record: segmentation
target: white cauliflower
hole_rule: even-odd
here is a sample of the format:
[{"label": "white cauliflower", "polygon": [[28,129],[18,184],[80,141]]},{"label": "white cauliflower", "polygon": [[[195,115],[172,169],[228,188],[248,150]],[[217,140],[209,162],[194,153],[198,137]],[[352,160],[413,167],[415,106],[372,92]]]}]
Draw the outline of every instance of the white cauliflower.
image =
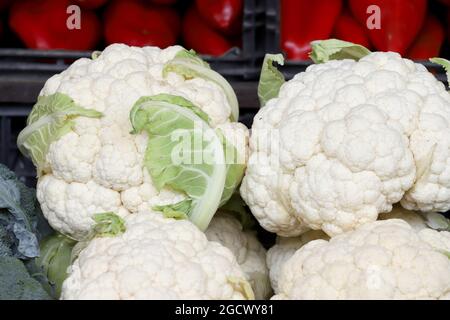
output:
[{"label": "white cauliflower", "polygon": [[248,279],[253,289],[256,299],[260,300],[267,299],[271,294],[271,289],[269,277],[269,272],[266,263],[266,251],[257,238],[253,231],[244,231],[241,223],[236,218],[229,214],[225,213],[219,213],[214,217],[205,233],[209,241],[214,241],[219,243],[231,250]]},{"label": "white cauliflower", "polygon": [[283,265],[277,293],[272,299],[450,299],[450,259],[447,255],[450,248],[450,233],[426,229],[419,232],[415,230],[403,220],[393,219],[389,220],[372,222],[361,226],[357,229],[337,236],[328,241],[322,240],[317,240],[310,242],[301,248]]},{"label": "white cauliflower", "polygon": [[311,241],[315,240],[320,239],[328,240],[329,238],[326,234],[319,230],[310,230],[297,237],[277,237],[276,244],[269,249],[267,253],[267,265],[270,271],[270,280],[273,288],[276,294],[278,291],[278,285],[279,279],[281,275],[281,271],[283,266],[295,253],[299,249],[303,246]]},{"label": "white cauliflower", "polygon": [[69,275],[63,284],[61,299],[110,299],[119,300],[135,299],[139,300],[160,299],[253,299],[253,293],[244,273],[230,250],[216,242],[208,241],[204,233],[189,221],[169,219],[153,212],[142,212],[125,217],[125,232],[116,236],[95,238],[81,252],[69,270]]},{"label": "white cauliflower", "polygon": [[[407,210],[396,204],[391,212],[381,214],[379,220],[398,219],[405,221],[417,232],[424,230],[421,234],[422,239],[427,242],[435,248],[445,248],[442,244],[442,239],[450,237],[450,232],[444,232],[436,233],[433,228],[439,231],[450,231],[450,224],[448,220],[440,214],[432,213],[423,213]],[[283,266],[295,253],[299,249],[311,241],[320,239],[329,240],[328,236],[320,230],[310,230],[297,237],[277,237],[275,245],[268,250],[267,255],[267,262],[270,272],[270,279],[275,292],[278,293],[278,282],[281,275]]]},{"label": "white cauliflower", "polygon": [[[75,239],[83,239],[93,224],[92,214],[112,211],[123,217],[150,207],[163,206],[166,214],[192,214],[192,220],[205,230],[213,214],[239,183],[243,174],[244,164],[231,168],[225,166],[225,144],[221,138],[233,136],[228,131],[236,131],[242,139],[237,142],[229,140],[231,147],[236,146],[237,153],[245,155],[247,130],[242,124],[230,123],[238,118],[238,107],[235,95],[229,84],[195,55],[178,46],[170,47],[164,50],[154,47],[137,48],[119,44],[108,46],[98,57],[91,59],[84,58],[76,61],[65,71],[49,79],[42,90],[39,99],[28,120],[28,125],[19,136],[18,144],[23,153],[30,156],[37,167],[39,176],[37,188],[37,196],[45,216],[54,229]],[[212,150],[205,151],[213,154],[218,164],[211,168],[207,165],[181,169],[164,161],[164,152],[171,154],[161,136],[175,132],[179,127],[178,119],[194,137],[195,131],[190,126],[201,122],[203,132],[217,128],[210,135]],[[229,170],[239,171],[228,179]],[[195,146],[189,151],[199,153]],[[156,113],[163,116],[151,118]],[[200,140],[200,147],[206,147]],[[197,185],[191,188],[192,181]],[[153,129],[160,131],[148,133]]]},{"label": "white cauliflower", "polygon": [[[272,65],[271,55],[267,57],[260,85],[260,95],[266,88],[271,98],[256,116],[252,128],[249,163],[240,193],[263,228],[282,236],[298,236],[308,228],[323,231],[332,236],[354,229],[360,225],[377,220],[378,214],[392,211],[392,205],[399,202],[407,209],[425,211],[445,211],[450,209],[450,95],[445,88],[425,67],[395,53],[374,52],[357,60],[337,60],[311,66],[286,83]],[[278,95],[275,89],[277,80],[281,86]],[[326,46],[329,42],[323,41],[318,46]]]}]

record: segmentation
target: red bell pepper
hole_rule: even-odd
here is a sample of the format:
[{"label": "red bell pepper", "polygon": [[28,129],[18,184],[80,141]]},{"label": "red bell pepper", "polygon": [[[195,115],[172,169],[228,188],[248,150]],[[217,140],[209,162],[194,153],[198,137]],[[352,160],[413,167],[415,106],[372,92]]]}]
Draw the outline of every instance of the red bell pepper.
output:
[{"label": "red bell pepper", "polygon": [[101,34],[101,26],[99,20],[93,12],[85,10],[81,12],[81,29],[68,29],[67,22],[72,13],[67,13],[67,8],[72,3],[68,0],[23,0],[14,2],[10,10],[9,24],[11,29],[15,32],[28,48],[39,49],[57,49],[80,50],[89,50],[94,49],[100,38]]},{"label": "red bell pepper", "polygon": [[309,54],[311,50],[310,42],[314,40],[321,40],[329,38],[332,34],[333,28],[342,8],[342,0],[322,0],[318,1],[304,0],[281,0],[281,48],[286,54],[288,59],[301,60],[305,60],[309,58]]},{"label": "red bell pepper", "polygon": [[183,37],[185,46],[189,49],[194,49],[197,53],[216,56],[220,56],[233,47],[230,41],[229,41],[203,21],[198,12],[195,6],[192,6],[187,12],[183,21]]},{"label": "red bell pepper", "polygon": [[167,10],[172,10],[165,7],[163,11],[158,7],[146,4],[144,1],[134,0],[116,0],[109,5],[105,14],[105,39],[107,44],[118,43],[123,43],[135,46],[156,46],[164,48],[175,44],[178,36],[179,20],[178,15],[170,13],[170,18]]},{"label": "red bell pepper", "polygon": [[242,27],[243,9],[243,0],[196,0],[197,9],[201,17],[213,28],[226,35],[236,35],[241,32]]},{"label": "red bell pepper", "polygon": [[178,1],[176,0],[147,0],[151,3],[159,5],[172,5],[176,3]]},{"label": "red bell pepper", "polygon": [[375,13],[367,13],[368,6],[375,5],[380,8],[380,29],[375,29],[368,30],[369,38],[376,49],[382,51],[393,51],[404,55],[417,36],[423,24],[426,14],[427,0],[350,0],[349,3],[354,15],[360,23],[367,27],[367,20]]},{"label": "red bell pepper", "polygon": [[88,9],[96,9],[106,4],[109,0],[72,0],[74,4],[76,4],[83,8]]},{"label": "red bell pepper", "polygon": [[369,38],[367,34],[367,30],[362,26],[348,13],[344,12],[337,20],[334,28],[333,37],[342,40],[358,44],[370,49],[370,42]]},{"label": "red bell pepper", "polygon": [[177,39],[181,33],[181,19],[179,14],[174,8],[166,6],[155,6],[155,10],[157,10],[169,24],[169,25]]},{"label": "red bell pepper", "polygon": [[407,56],[412,59],[419,60],[426,60],[430,58],[437,57],[439,56],[441,48],[444,42],[445,38],[445,33],[444,28],[440,22],[436,17],[432,16],[428,16],[423,27],[415,41],[412,46],[409,50]]}]

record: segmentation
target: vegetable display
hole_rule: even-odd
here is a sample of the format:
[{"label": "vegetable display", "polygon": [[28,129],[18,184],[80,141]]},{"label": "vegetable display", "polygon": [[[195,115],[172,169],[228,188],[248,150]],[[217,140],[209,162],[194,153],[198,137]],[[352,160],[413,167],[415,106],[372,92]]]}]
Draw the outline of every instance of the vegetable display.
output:
[{"label": "vegetable display", "polygon": [[31,49],[54,50],[58,49],[82,51],[100,49],[105,45],[120,43],[135,46],[156,46],[163,48],[179,44],[200,54],[215,56],[221,56],[233,49],[242,48],[242,36],[244,0],[192,0],[188,1],[166,0],[26,0],[17,1],[0,0],[1,19],[9,22],[9,29],[0,45],[4,47],[15,47],[19,44]]},{"label": "vegetable display", "polygon": [[[440,3],[423,0],[364,0],[280,1],[280,51],[252,58],[262,64],[257,93],[261,106],[252,122],[247,108],[238,97],[230,80],[211,68],[218,62],[211,57],[225,55],[220,62],[235,63],[236,46],[251,13],[244,0],[129,0],[44,0],[0,1],[1,18],[6,17],[21,42],[32,48],[92,49],[105,45],[105,49],[72,62],[69,68],[47,79],[17,139],[17,149],[36,167],[37,190],[26,186],[10,169],[0,163],[0,299],[29,300],[216,300],[417,299],[450,300],[450,91],[433,73],[439,68],[450,78],[450,61],[438,56],[448,48],[442,10],[447,0]],[[61,27],[68,5],[80,6],[83,27],[75,32]],[[368,27],[369,5],[381,9],[381,29]],[[306,66],[302,71],[286,81],[284,68]],[[20,156],[20,164],[9,164],[15,171],[25,163]],[[431,61],[429,66],[407,58]],[[312,60],[306,63],[285,62],[289,60]],[[253,123],[250,129],[238,121]]]},{"label": "vegetable display", "polygon": [[[32,159],[38,170],[37,196],[45,216],[55,230],[76,240],[84,240],[93,224],[92,215],[111,211],[123,217],[150,207],[171,217],[188,218],[204,231],[217,210],[229,199],[239,184],[245,170],[248,130],[241,124],[234,122],[239,116],[236,96],[229,83],[193,53],[178,47],[170,47],[164,50],[154,47],[139,48],[113,44],[92,59],[80,59],[64,72],[49,79],[28,119],[28,125],[19,135],[18,144],[21,151]],[[177,153],[181,160],[177,162]]]},{"label": "vegetable display", "polygon": [[[422,66],[393,53],[371,52],[363,47],[336,40],[313,42],[312,60],[319,62],[282,85],[278,93],[274,92],[270,79],[279,84],[280,76],[272,67],[263,67],[262,84],[259,88],[263,106],[255,118],[252,130],[249,164],[241,189],[241,195],[263,227],[282,236],[295,236],[303,233],[305,228],[320,229],[332,237],[377,219],[379,213],[392,211],[392,204],[399,202],[407,209],[444,212],[450,209],[450,185],[445,177],[448,169],[449,125],[447,121],[450,97],[443,84]],[[266,134],[273,131],[279,132],[278,136]],[[271,93],[273,99],[268,99],[266,91]],[[271,64],[272,60],[268,58],[265,64]],[[280,148],[268,148],[275,144]]]}]

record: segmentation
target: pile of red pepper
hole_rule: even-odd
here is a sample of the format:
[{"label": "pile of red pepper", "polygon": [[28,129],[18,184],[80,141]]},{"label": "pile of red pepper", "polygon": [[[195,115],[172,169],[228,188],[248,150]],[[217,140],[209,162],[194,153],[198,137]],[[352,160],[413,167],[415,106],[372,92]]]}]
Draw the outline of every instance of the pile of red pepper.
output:
[{"label": "pile of red pepper", "polygon": [[[331,38],[335,38],[360,44],[371,49],[382,51],[392,51],[397,52],[406,57],[419,60],[439,56],[440,52],[445,40],[445,28],[439,19],[428,11],[428,0],[322,0],[318,1],[304,0],[281,0],[281,47],[289,59],[296,60],[307,60],[310,53],[310,41]],[[450,6],[450,0],[438,0],[444,4]],[[442,21],[450,20],[450,9],[447,9],[449,13]],[[430,4],[438,1],[430,0]]]},{"label": "pile of red pepper", "polygon": [[240,45],[243,10],[243,0],[69,0],[0,0],[0,12],[6,12],[0,16],[0,46],[2,31],[7,24],[12,32],[27,48],[42,49],[92,50],[113,43],[123,43],[136,46],[154,45],[164,48],[179,43],[202,54],[219,56],[233,47]]}]

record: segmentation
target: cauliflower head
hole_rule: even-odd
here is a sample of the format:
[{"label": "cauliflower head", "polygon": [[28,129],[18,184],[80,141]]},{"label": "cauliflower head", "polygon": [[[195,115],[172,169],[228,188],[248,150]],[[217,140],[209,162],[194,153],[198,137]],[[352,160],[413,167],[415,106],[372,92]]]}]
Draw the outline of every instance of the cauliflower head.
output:
[{"label": "cauliflower head", "polygon": [[266,251],[257,238],[255,232],[247,230],[243,230],[242,224],[233,215],[225,213],[219,213],[214,217],[205,233],[209,241],[214,241],[219,243],[229,249],[233,253],[246,276],[253,289],[256,299],[261,300],[267,299],[272,294],[269,277],[269,271],[266,264]]},{"label": "cauliflower head", "polygon": [[189,221],[164,218],[161,214],[146,211],[124,217],[126,231],[116,236],[95,238],[83,249],[69,269],[69,277],[63,282],[61,299],[108,299],[119,300],[135,299],[139,300],[158,299],[253,299],[253,293],[244,273],[230,250],[216,242],[208,241],[204,233]]},{"label": "cauliflower head", "polygon": [[[334,60],[312,65],[286,83],[272,64],[273,59],[283,62],[279,56],[267,56],[261,79],[260,91],[269,91],[269,98],[256,116],[252,128],[249,163],[241,188],[241,195],[263,227],[282,236],[297,236],[309,228],[322,231],[332,236],[354,229],[360,225],[377,220],[378,214],[391,211],[393,204],[400,202],[406,209],[425,211],[445,211],[450,209],[450,95],[445,88],[425,67],[391,52],[367,53],[358,61],[348,59]],[[277,79],[280,86],[279,92],[274,89]],[[341,41],[329,40],[333,46]],[[328,41],[317,43],[324,46]]]},{"label": "cauliflower head", "polygon": [[[236,121],[238,116],[237,100],[231,86],[196,55],[178,46],[161,49],[154,47],[139,48],[116,44],[108,47],[99,55],[78,60],[62,73],[54,76],[47,81],[28,120],[28,125],[19,136],[18,144],[22,152],[32,158],[38,170],[37,196],[45,216],[54,229],[77,240],[83,239],[93,223],[92,214],[106,212],[114,212],[123,217],[147,208],[159,207],[167,215],[188,215],[200,228],[205,229],[211,219],[206,212],[214,212],[233,192],[243,175],[244,165],[222,161],[229,149],[245,155],[247,129]],[[214,154],[214,164],[183,166],[174,165],[166,159],[177,146],[169,137],[178,130],[188,131],[190,139],[199,137],[198,130],[209,135],[210,144],[201,136],[200,147],[190,146],[187,155],[200,154],[196,148],[204,148],[204,153]],[[245,137],[234,143],[229,137]]]},{"label": "cauliflower head", "polygon": [[318,240],[310,242],[300,249],[283,265],[277,293],[272,299],[450,299],[450,259],[447,254],[450,249],[449,233],[426,229],[418,232],[403,220],[393,219],[389,220],[372,222],[364,225],[355,230],[333,237],[330,241]]},{"label": "cauliflower head", "polygon": [[310,230],[297,237],[277,237],[275,245],[270,248],[267,253],[267,265],[270,271],[270,280],[272,287],[277,294],[279,286],[278,284],[281,275],[281,271],[283,266],[295,253],[299,249],[303,246],[311,241],[321,239],[328,240],[329,238],[325,233],[319,230]]}]

